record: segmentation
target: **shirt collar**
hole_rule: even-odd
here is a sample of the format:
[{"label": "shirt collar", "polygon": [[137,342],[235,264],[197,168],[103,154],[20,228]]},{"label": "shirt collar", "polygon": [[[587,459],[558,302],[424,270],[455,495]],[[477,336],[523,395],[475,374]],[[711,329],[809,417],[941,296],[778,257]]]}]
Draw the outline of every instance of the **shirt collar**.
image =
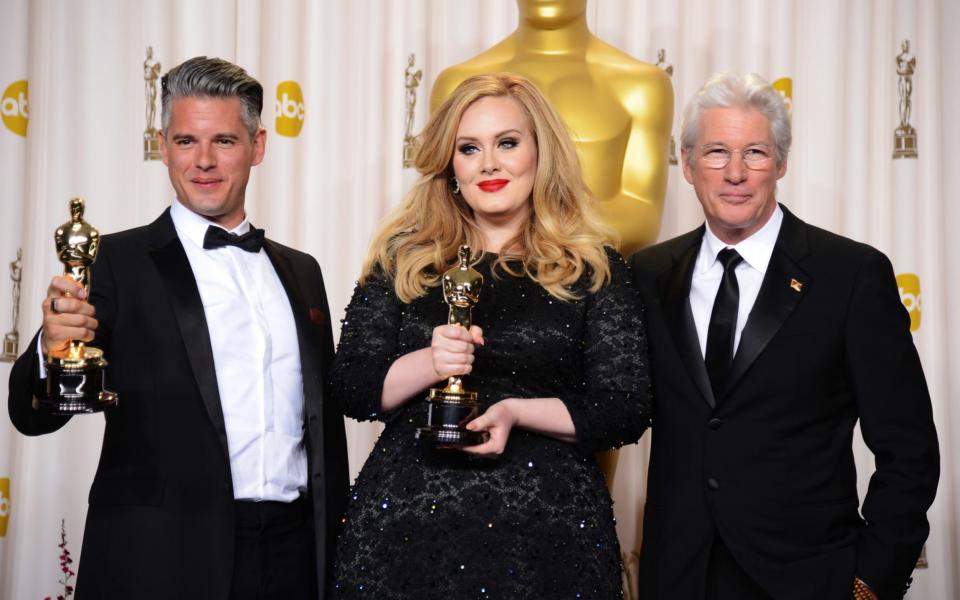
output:
[{"label": "shirt collar", "polygon": [[720,251],[728,247],[734,248],[741,256],[745,262],[762,274],[766,272],[779,232],[783,218],[783,212],[778,203],[773,213],[761,229],[739,243],[731,246],[720,240],[711,230],[708,224],[705,228],[705,232],[698,259],[698,268],[700,272],[706,272],[715,264]]},{"label": "shirt collar", "polygon": [[[171,218],[181,240],[187,239],[197,247],[202,248],[205,235],[208,227],[212,226],[221,227],[206,218],[194,212],[182,204],[177,198],[171,203]],[[251,225],[246,215],[242,222],[236,227],[227,231],[240,235],[247,233],[250,229]]]}]

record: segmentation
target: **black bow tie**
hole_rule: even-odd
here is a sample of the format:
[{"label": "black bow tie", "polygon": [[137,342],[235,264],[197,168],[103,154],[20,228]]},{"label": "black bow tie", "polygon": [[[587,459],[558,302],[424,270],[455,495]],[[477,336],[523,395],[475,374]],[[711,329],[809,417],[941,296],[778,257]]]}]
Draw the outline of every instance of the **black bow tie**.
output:
[{"label": "black bow tie", "polygon": [[205,234],[203,244],[203,249],[213,249],[231,245],[236,246],[248,252],[259,252],[263,245],[264,237],[264,230],[251,227],[247,233],[242,235],[236,235],[214,225],[210,225]]}]

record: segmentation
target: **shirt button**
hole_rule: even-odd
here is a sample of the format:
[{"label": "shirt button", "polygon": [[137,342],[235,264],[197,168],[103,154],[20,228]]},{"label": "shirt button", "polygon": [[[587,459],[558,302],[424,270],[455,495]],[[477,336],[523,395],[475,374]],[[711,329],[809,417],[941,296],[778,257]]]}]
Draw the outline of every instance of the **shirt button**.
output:
[{"label": "shirt button", "polygon": [[717,418],[712,418],[708,423],[708,427],[714,430],[718,430],[721,427],[722,423],[721,419]]},{"label": "shirt button", "polygon": [[720,488],[720,484],[717,480],[713,478],[709,478],[707,481],[708,487],[712,490],[717,490]]}]

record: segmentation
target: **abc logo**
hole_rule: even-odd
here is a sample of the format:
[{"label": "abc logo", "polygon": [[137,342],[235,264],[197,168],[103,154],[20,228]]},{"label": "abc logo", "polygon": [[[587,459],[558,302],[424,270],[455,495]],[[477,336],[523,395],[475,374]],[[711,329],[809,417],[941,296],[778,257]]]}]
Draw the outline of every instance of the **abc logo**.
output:
[{"label": "abc logo", "polygon": [[10,478],[0,478],[0,537],[6,536],[7,527],[11,510],[10,493]]},{"label": "abc logo", "polygon": [[0,103],[0,115],[5,126],[15,134],[26,137],[28,120],[28,82],[24,80],[18,80],[9,85],[3,93]]},{"label": "abc logo", "polygon": [[792,112],[792,79],[787,77],[776,79],[772,84],[770,85],[781,94],[784,100],[788,113]]},{"label": "abc logo", "polygon": [[904,273],[896,276],[897,283],[901,300],[908,312],[910,317],[910,329],[912,333],[919,329],[921,322],[921,310],[922,306],[920,286],[920,281],[918,275],[911,273]]},{"label": "abc logo", "polygon": [[302,91],[297,81],[285,81],[278,84],[275,104],[276,124],[277,133],[284,136],[295,137],[299,134],[302,128],[305,114],[305,110]]}]

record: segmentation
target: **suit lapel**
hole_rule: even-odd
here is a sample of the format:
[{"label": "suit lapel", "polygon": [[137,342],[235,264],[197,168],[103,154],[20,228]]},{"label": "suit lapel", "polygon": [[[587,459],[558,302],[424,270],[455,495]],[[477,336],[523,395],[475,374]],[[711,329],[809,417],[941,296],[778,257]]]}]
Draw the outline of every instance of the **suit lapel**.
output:
[{"label": "suit lapel", "polygon": [[808,291],[812,281],[809,275],[800,269],[797,262],[808,253],[805,225],[783,206],[784,217],[772,255],[757,298],[742,332],[740,342],[721,398],[727,395],[730,391],[746,373]]},{"label": "suit lapel", "polygon": [[192,269],[167,209],[151,226],[151,249],[149,253],[166,290],[183,340],[187,357],[206,410],[221,443],[225,456],[229,462],[229,451],[211,344],[201,298]]},{"label": "suit lapel", "polygon": [[296,324],[300,354],[301,369],[305,398],[313,397],[320,392],[320,387],[316,384],[321,381],[317,371],[323,357],[317,355],[323,350],[313,343],[313,338],[309,334],[311,325],[308,318],[309,309],[300,284],[302,278],[298,277],[283,247],[267,238],[264,243],[264,249],[275,269],[287,295]]},{"label": "suit lapel", "polygon": [[704,226],[686,235],[690,238],[687,242],[680,244],[681,250],[675,255],[673,264],[657,278],[657,284],[666,323],[673,336],[678,352],[692,379],[704,399],[711,407],[715,407],[715,401],[704,362],[689,301],[693,269],[704,231]]}]

